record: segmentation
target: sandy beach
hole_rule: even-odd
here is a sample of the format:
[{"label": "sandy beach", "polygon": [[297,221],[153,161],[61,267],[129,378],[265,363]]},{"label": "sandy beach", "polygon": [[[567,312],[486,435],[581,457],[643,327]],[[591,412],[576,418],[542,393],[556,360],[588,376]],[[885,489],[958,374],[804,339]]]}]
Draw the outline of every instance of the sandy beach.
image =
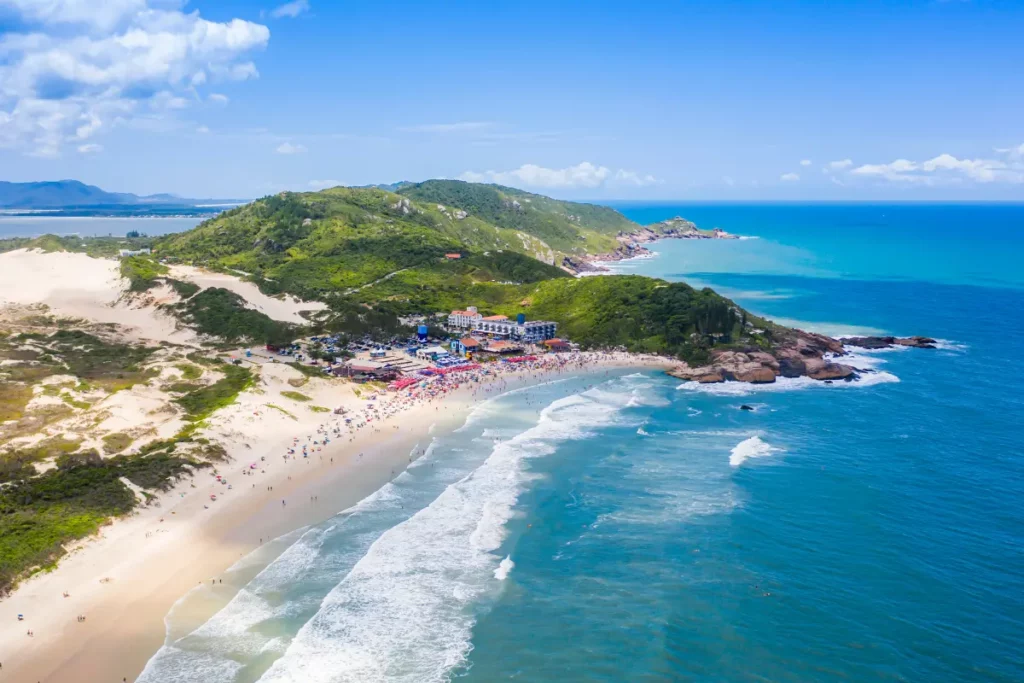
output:
[{"label": "sandy beach", "polygon": [[[575,354],[551,357],[518,367],[501,365],[434,382],[418,392],[380,392],[370,400],[366,387],[358,394],[351,383],[316,380],[302,389],[321,405],[345,408],[351,423],[334,414],[276,407],[294,369],[270,362],[259,368],[260,382],[212,418],[203,435],[224,445],[232,459],[212,472],[204,469],[159,497],[159,506],[148,505],[132,516],[115,522],[64,558],[54,571],[28,579],[0,605],[0,680],[65,682],[134,680],[165,639],[164,617],[177,600],[198,584],[211,581],[260,544],[291,531],[328,518],[364,498],[398,474],[433,437],[461,424],[473,406],[502,392],[556,376],[630,367],[664,368],[664,360],[619,354]],[[231,489],[217,481],[216,473],[230,480]]]}]

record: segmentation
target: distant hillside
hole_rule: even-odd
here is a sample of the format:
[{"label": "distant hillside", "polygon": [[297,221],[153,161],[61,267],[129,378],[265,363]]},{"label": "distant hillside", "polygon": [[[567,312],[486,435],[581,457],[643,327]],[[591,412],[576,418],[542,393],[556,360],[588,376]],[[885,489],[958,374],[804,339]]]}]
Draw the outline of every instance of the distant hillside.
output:
[{"label": "distant hillside", "polygon": [[0,181],[0,208],[9,209],[48,209],[121,206],[130,205],[150,205],[189,206],[218,200],[189,199],[166,193],[143,196],[127,193],[108,192],[98,187],[74,180],[31,182],[19,183]]},{"label": "distant hillside", "polygon": [[606,249],[621,231],[632,232],[639,228],[613,209],[552,199],[504,187],[449,181],[430,181],[401,188],[398,194],[376,188],[337,188],[311,193],[281,193],[223,213],[188,232],[155,239],[154,255],[235,273],[244,272],[268,294],[287,293],[328,303],[330,313],[320,321],[329,330],[347,332],[394,328],[398,316],[438,313],[475,304],[483,311],[513,315],[520,312],[558,322],[571,337],[588,347],[622,346],[635,350],[665,353],[695,361],[705,359],[714,341],[744,335],[745,314],[728,300],[708,290],[698,291],[685,284],[631,276],[574,279],[557,266],[565,255]]},{"label": "distant hillside", "polygon": [[588,204],[562,201],[512,188],[497,185],[479,184],[455,180],[430,180],[425,182],[405,186],[397,190],[399,194],[424,202],[429,202],[464,211],[471,215],[500,227],[521,231],[542,240],[554,249],[567,254],[594,253],[609,251],[617,246],[615,239],[619,232],[633,232],[641,227],[612,208]]}]

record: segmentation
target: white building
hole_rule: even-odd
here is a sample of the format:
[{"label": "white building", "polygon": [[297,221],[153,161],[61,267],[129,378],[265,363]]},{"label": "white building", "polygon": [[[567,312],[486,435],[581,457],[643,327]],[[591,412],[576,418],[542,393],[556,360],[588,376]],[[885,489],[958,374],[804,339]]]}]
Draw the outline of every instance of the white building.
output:
[{"label": "white building", "polygon": [[426,347],[416,350],[416,356],[421,359],[432,359],[446,357],[449,355],[449,351],[443,347],[439,346],[435,346],[431,347]]},{"label": "white building", "polygon": [[528,343],[538,343],[556,337],[557,324],[549,321],[518,321],[510,320],[505,316],[491,316],[481,318],[473,328],[474,332],[506,338]]},{"label": "white building", "polygon": [[138,250],[121,249],[119,252],[121,258],[126,257],[142,255],[147,255],[151,254],[151,248],[143,248]]},{"label": "white building", "polygon": [[483,319],[483,315],[479,314],[476,307],[469,307],[465,311],[452,311],[448,318],[448,325],[450,328],[463,329],[473,329],[477,322]]}]

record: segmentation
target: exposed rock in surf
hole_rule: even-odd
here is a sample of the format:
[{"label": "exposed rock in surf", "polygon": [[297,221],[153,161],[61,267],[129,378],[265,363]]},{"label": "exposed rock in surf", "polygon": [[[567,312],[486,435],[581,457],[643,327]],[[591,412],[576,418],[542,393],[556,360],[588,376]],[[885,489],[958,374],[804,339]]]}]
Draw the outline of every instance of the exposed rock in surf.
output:
[{"label": "exposed rock in surf", "polygon": [[902,338],[890,336],[865,336],[847,338],[842,340],[844,345],[875,350],[880,349],[891,348],[895,346],[901,346],[917,348],[935,349],[937,343],[935,339],[923,336],[914,336]]}]

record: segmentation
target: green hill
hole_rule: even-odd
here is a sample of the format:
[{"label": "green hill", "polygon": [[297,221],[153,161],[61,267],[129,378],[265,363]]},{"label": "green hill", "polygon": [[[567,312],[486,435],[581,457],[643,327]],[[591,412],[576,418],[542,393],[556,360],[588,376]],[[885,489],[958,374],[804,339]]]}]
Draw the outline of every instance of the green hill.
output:
[{"label": "green hill", "polygon": [[430,180],[425,182],[406,186],[398,190],[399,194],[417,200],[459,209],[494,225],[523,232],[542,240],[556,250],[569,254],[596,253],[612,250],[617,244],[614,239],[620,231],[631,232],[641,227],[610,207],[562,201],[503,186],[471,183],[455,180]]},{"label": "green hill", "polygon": [[402,187],[397,194],[378,188],[338,188],[312,193],[282,193],[221,214],[190,231],[156,240],[154,255],[231,272],[244,272],[268,294],[286,293],[326,302],[332,311],[318,323],[333,331],[394,330],[400,315],[437,313],[476,304],[484,312],[513,315],[524,310],[532,318],[554,319],[568,336],[588,347],[623,347],[696,359],[704,356],[711,345],[743,336],[742,313],[733,303],[709,290],[697,291],[687,285],[640,277],[608,277],[576,279],[551,264],[557,255],[607,249],[620,231],[633,231],[639,227],[611,208],[556,200],[506,187],[451,181],[431,181]]}]

